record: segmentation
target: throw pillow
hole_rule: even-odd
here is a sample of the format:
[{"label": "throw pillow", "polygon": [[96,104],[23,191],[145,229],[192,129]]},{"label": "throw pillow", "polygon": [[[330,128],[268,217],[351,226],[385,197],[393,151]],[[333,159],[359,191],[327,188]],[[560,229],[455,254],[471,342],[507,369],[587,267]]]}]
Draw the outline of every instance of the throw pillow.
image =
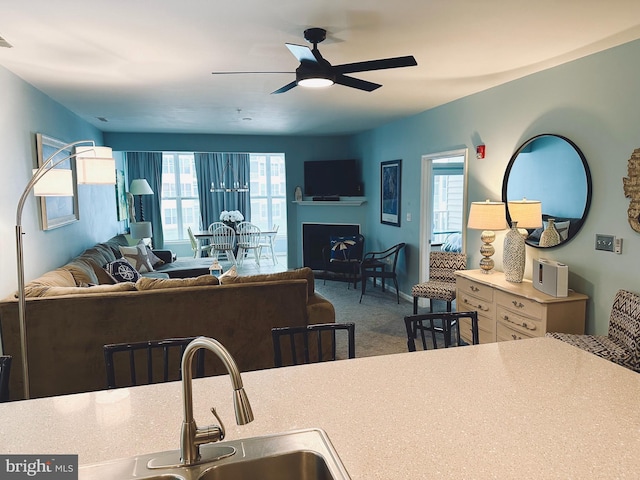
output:
[{"label": "throw pillow", "polygon": [[136,283],[136,290],[149,290],[171,288],[189,287],[196,286],[201,286],[220,285],[217,277],[210,275],[203,275],[193,278],[172,278],[164,279],[141,277]]},{"label": "throw pillow", "polygon": [[220,284],[224,285],[225,284],[229,284],[233,283],[235,278],[238,277],[237,269],[235,265],[231,267],[228,270],[218,277],[217,277]]},{"label": "throw pillow", "polygon": [[357,236],[341,236],[339,237],[330,237],[331,256],[330,261],[351,262],[357,262],[360,260],[356,258],[351,258],[352,254],[353,254],[357,244]]},{"label": "throw pillow", "polygon": [[147,253],[147,255],[152,266],[155,267],[161,265],[163,265],[165,262],[156,255],[154,253],[150,247],[146,245],[145,246]]},{"label": "throw pillow", "polygon": [[137,282],[140,278],[140,273],[124,258],[122,258],[109,263],[104,266],[105,270],[118,282]]},{"label": "throw pillow", "polygon": [[131,247],[120,246],[119,249],[123,257],[130,262],[136,270],[141,273],[150,272],[154,271],[152,263],[149,258],[146,246],[142,244],[138,244],[138,245]]}]

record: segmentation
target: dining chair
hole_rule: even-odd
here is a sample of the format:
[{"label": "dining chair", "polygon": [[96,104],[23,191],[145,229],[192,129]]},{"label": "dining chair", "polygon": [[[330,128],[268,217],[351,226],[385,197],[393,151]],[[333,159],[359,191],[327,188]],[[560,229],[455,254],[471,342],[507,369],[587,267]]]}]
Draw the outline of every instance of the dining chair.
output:
[{"label": "dining chair", "polygon": [[193,252],[193,257],[196,258],[202,256],[203,253],[209,254],[211,249],[210,245],[202,245],[196,238],[192,231],[191,227],[187,227],[187,230]]},{"label": "dining chair", "polygon": [[242,265],[244,258],[249,251],[252,251],[254,256],[255,261],[258,266],[260,265],[260,261],[261,247],[260,243],[261,231],[259,227],[249,222],[243,222],[237,226],[238,243],[237,241],[238,251],[237,255],[238,261],[238,265]]},{"label": "dining chair", "polygon": [[270,254],[274,266],[278,263],[275,253],[274,244],[275,240],[279,227],[278,225],[273,225],[271,229],[268,233],[262,232],[260,239],[260,251],[269,249]]},{"label": "dining chair", "polygon": [[237,264],[235,255],[234,254],[234,250],[236,246],[236,233],[234,229],[224,224],[218,226],[211,231],[210,244],[211,254],[216,261],[220,252],[225,253],[228,261],[232,262],[235,266]]},{"label": "dining chair", "polygon": [[[359,303],[363,302],[361,298],[365,295],[367,279],[372,277],[374,288],[377,277],[381,279],[381,286],[383,293],[385,290],[385,279],[392,279],[396,290],[397,303],[399,304],[399,288],[397,278],[396,270],[399,253],[405,247],[406,243],[399,243],[383,251],[375,252],[366,252],[360,265],[361,283],[361,294]],[[389,271],[386,267],[390,267]],[[391,262],[387,263],[388,259]]]},{"label": "dining chair", "polygon": [[456,296],[456,280],[455,271],[466,269],[467,259],[464,253],[436,251],[431,251],[429,259],[429,281],[417,284],[412,287],[413,307],[413,313],[418,314],[418,298],[430,298],[430,312],[433,312],[433,304],[432,300],[441,300],[446,302],[448,313],[452,308],[452,303]]},{"label": "dining chair", "polygon": [[12,357],[8,355],[0,355],[0,403],[9,401],[9,381],[11,369]]},{"label": "dining chair", "polygon": [[[340,331],[347,331],[347,341],[346,352],[349,359],[355,358],[355,323],[327,323],[325,324],[314,324],[305,326],[279,327],[271,329],[274,348],[274,363],[276,367],[323,362],[324,361],[334,361],[339,359],[336,333]],[[289,350],[283,350],[282,345],[283,340],[289,346]]]},{"label": "dining chair", "polygon": [[208,231],[212,234],[214,230],[221,226],[229,226],[224,223],[224,222],[219,221],[211,223],[208,227]]},{"label": "dining chair", "polygon": [[[188,344],[198,337],[186,337],[126,343],[107,344],[103,346],[106,370],[107,385],[109,389],[181,380],[182,376],[181,366],[182,356]],[[194,377],[204,377],[204,349],[200,349],[196,354],[194,369]],[[153,367],[158,364],[158,368]]]},{"label": "dining chair", "polygon": [[[429,332],[431,337],[433,350],[438,348],[437,335],[442,333],[444,348],[463,345],[460,335],[460,319],[465,318],[469,318],[471,322],[472,344],[476,345],[479,344],[479,336],[477,312],[473,311],[467,311],[465,312],[442,312],[405,316],[404,319],[407,337],[407,346],[409,352],[416,351],[415,339],[419,331],[420,333],[422,346],[424,350],[428,350],[425,334],[425,332]],[[456,335],[456,343],[452,344],[452,334],[455,327]]]},{"label": "dining chair", "polygon": [[606,359],[612,362],[640,373],[640,295],[624,290],[619,290],[616,294],[610,313],[607,336],[599,335],[585,335],[554,332],[549,332],[545,335],[557,339]]}]

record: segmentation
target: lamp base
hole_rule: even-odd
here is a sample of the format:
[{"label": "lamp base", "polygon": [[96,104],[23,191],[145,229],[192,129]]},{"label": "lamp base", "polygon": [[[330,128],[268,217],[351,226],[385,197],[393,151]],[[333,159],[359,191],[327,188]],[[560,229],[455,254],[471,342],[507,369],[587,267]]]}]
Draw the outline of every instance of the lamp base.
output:
[{"label": "lamp base", "polygon": [[495,239],[495,233],[492,231],[483,231],[481,234],[481,239],[484,243],[481,247],[480,252],[483,257],[480,262],[480,268],[484,274],[491,274],[495,264],[493,259],[490,257],[495,253],[495,249],[492,244]]}]

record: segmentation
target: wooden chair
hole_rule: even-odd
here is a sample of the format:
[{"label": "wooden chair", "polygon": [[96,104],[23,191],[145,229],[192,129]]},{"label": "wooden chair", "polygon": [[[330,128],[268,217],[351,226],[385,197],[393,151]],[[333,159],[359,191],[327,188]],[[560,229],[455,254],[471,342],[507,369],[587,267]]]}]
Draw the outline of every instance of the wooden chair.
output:
[{"label": "wooden chair", "polygon": [[227,260],[236,265],[236,258],[234,254],[234,250],[236,246],[236,233],[234,229],[224,224],[220,224],[211,231],[211,237],[210,244],[211,254],[216,261],[220,252],[224,252],[226,254]]},{"label": "wooden chair", "polygon": [[565,342],[637,372],[640,372],[640,295],[624,290],[619,290],[616,295],[611,310],[607,336],[570,334],[554,332],[549,332],[545,335]]},{"label": "wooden chair", "polygon": [[237,240],[238,251],[237,256],[239,265],[242,265],[245,255],[250,251],[252,251],[254,256],[255,261],[258,266],[260,265],[260,261],[261,247],[260,242],[261,232],[259,227],[249,222],[243,222],[237,226],[238,242]]},{"label": "wooden chair", "polygon": [[273,264],[275,266],[278,262],[275,254],[274,243],[279,227],[278,225],[274,225],[271,229],[272,233],[265,234],[263,231],[260,240],[260,251],[265,250],[269,250]]},{"label": "wooden chair", "polygon": [[[418,314],[418,298],[428,298],[431,300],[442,300],[447,302],[447,312],[450,312],[452,308],[452,302],[456,297],[456,282],[455,271],[466,269],[466,254],[462,253],[435,251],[430,252],[429,271],[429,281],[412,286],[413,306],[413,313]],[[430,312],[433,312],[433,305],[430,300]]]},{"label": "wooden chair", "polygon": [[196,258],[200,256],[204,253],[208,254],[212,248],[208,245],[201,245],[196,238],[193,233],[191,227],[187,227],[187,231],[189,236],[191,247],[193,251],[193,257]]},{"label": "wooden chair", "polygon": [[[330,323],[326,324],[314,324],[306,326],[284,327],[272,328],[272,334],[274,349],[274,363],[277,368],[285,365],[285,356],[288,365],[295,365],[338,360],[337,352],[336,331],[346,330],[347,334],[347,352],[348,358],[355,358],[355,323]],[[289,355],[284,356],[281,343],[283,338],[288,339],[289,349]],[[327,350],[330,345],[330,352],[327,356]],[[315,341],[310,345],[310,339]]]},{"label": "wooden chair", "polygon": [[325,246],[322,251],[324,269],[323,276],[325,284],[328,272],[345,274],[349,281],[348,288],[352,280],[354,288],[357,288],[357,283],[359,278],[360,264],[362,261],[364,249],[364,236],[360,234],[348,236],[333,237],[330,244]]},{"label": "wooden chair", "polygon": [[[417,336],[417,332],[420,332],[423,349],[427,351],[427,345],[425,332],[429,332],[431,336],[433,349],[438,349],[436,333],[441,333],[443,336],[444,348],[452,347],[452,333],[455,326],[456,334],[456,345],[461,345],[462,343],[460,336],[460,318],[468,318],[471,320],[472,332],[472,344],[476,345],[479,344],[479,337],[477,311],[468,311],[466,312],[442,312],[405,316],[404,319],[406,329],[408,352],[416,351],[415,339]],[[435,322],[440,321],[439,325]]]},{"label": "wooden chair", "polygon": [[[144,385],[178,380],[182,380],[181,362],[184,351],[189,343],[198,337],[186,337],[128,343],[108,344],[103,347],[105,360],[107,384],[108,389],[130,386]],[[204,376],[204,350],[200,349],[196,354],[194,369],[194,378]],[[122,375],[126,372],[127,381],[124,377],[120,380],[116,378],[116,371]],[[158,368],[154,368],[154,364],[158,364]]]},{"label": "wooden chair", "polygon": [[9,400],[9,381],[11,369],[12,357],[8,355],[0,355],[0,403],[5,402]]},{"label": "wooden chair", "polygon": [[[400,243],[383,251],[377,252],[366,252],[360,265],[361,283],[361,294],[359,302],[361,303],[362,298],[365,294],[367,279],[373,277],[373,284],[375,288],[376,278],[380,278],[382,285],[382,291],[385,292],[385,279],[392,279],[396,290],[397,302],[399,305],[399,288],[397,280],[396,268],[399,254],[401,250],[405,247],[406,243]],[[389,265],[387,259],[392,259]],[[392,267],[387,271],[387,266]]]}]

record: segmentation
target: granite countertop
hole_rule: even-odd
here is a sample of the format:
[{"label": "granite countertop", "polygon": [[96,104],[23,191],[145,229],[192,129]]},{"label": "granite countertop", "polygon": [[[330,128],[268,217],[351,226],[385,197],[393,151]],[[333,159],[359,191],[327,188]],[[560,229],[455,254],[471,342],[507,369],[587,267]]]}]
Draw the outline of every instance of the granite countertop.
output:
[{"label": "granite countertop", "polygon": [[[243,379],[256,419],[247,426],[235,426],[230,382],[226,376],[193,380],[194,412],[199,426],[214,423],[208,408],[215,406],[227,426],[227,440],[318,426],[326,431],[352,479],[461,478],[548,478],[635,478],[640,470],[640,375],[554,339],[542,338],[431,351],[374,357],[243,373]],[[178,448],[180,425],[182,418],[181,383],[172,383],[0,404],[0,453],[28,454],[77,453],[81,464]]]}]

